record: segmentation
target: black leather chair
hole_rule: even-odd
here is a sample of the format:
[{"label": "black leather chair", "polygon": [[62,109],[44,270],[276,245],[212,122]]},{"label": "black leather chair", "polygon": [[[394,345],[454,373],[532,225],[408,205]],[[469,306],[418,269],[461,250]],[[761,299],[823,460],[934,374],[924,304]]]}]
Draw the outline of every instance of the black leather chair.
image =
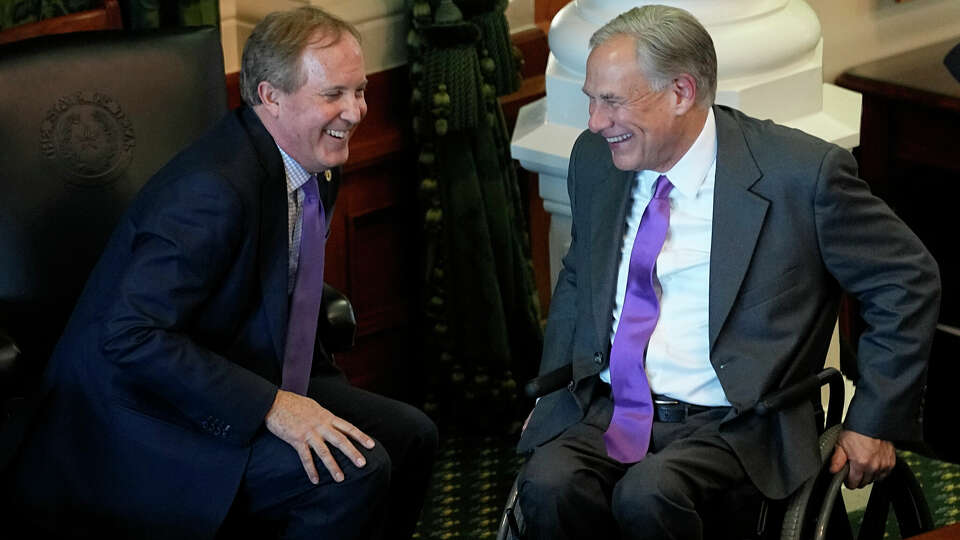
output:
[{"label": "black leather chair", "polygon": [[27,396],[38,378],[94,263],[128,202],[152,174],[226,112],[226,90],[219,33],[214,27],[158,33],[131,34],[120,31],[89,32],[41,37],[0,46],[0,210],[0,332],[6,335],[0,375],[0,396],[8,407],[12,398]]},{"label": "black leather chair", "polygon": [[[122,212],[143,184],[174,155],[214,124],[227,111],[226,88],[219,31],[205,27],[140,33],[96,32],[41,37],[0,46],[0,293],[0,473],[13,454],[25,426],[42,371],[89,274]],[[331,287],[325,287],[319,333],[327,351],[338,352],[352,347],[355,322],[349,301]]]},{"label": "black leather chair", "polygon": [[[719,504],[716,510],[703,517],[707,538],[728,540],[739,539],[853,539],[853,531],[839,490],[847,473],[847,467],[835,474],[829,473],[829,463],[839,431],[845,393],[841,373],[833,368],[827,368],[820,372],[766,397],[754,407],[754,414],[767,415],[809,399],[814,403],[821,432],[819,443],[821,466],[819,473],[805,483],[788,499],[781,501],[759,499],[752,495],[734,493]],[[886,480],[875,484],[857,539],[882,539],[889,509],[893,507],[904,538],[932,529],[933,521],[919,485],[908,465],[898,458],[894,471]],[[508,497],[499,525],[497,540],[515,540],[524,538],[524,525],[515,482]],[[528,396],[534,398],[565,387],[571,376],[569,365],[528,382],[525,390]],[[821,388],[829,384],[829,401],[825,412],[821,405]],[[845,354],[854,354],[844,343]]]}]

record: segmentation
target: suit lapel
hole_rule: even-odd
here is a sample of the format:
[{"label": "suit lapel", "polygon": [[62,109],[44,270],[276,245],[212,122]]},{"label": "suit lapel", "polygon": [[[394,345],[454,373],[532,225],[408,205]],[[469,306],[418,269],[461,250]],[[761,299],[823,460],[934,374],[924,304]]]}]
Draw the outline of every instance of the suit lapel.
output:
[{"label": "suit lapel", "polygon": [[716,106],[714,110],[717,126],[718,147],[714,194],[714,207],[709,286],[709,344],[712,351],[720,331],[726,321],[748,269],[769,205],[767,200],[753,193],[750,189],[761,179],[762,174],[751,154],[739,125],[728,110]]},{"label": "suit lapel", "polygon": [[286,189],[284,166],[276,145],[253,111],[248,108],[243,111],[243,121],[252,141],[262,168],[263,180],[260,185],[261,210],[259,228],[259,269],[264,309],[277,358],[282,364],[288,317],[288,235]]},{"label": "suit lapel", "polygon": [[626,212],[631,202],[631,192],[636,181],[636,173],[632,171],[621,171],[611,166],[607,173],[593,191],[594,195],[591,210],[591,221],[593,225],[590,235],[591,257],[593,284],[592,306],[597,328],[597,335],[606,353],[608,349],[616,285],[621,255],[621,248],[625,227]]}]

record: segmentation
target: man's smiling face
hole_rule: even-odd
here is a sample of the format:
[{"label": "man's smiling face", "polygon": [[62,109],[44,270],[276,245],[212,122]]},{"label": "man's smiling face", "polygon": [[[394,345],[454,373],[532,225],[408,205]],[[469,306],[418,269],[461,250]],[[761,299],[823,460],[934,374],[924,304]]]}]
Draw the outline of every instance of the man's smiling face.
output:
[{"label": "man's smiling face", "polygon": [[643,170],[667,171],[677,162],[686,150],[683,140],[683,129],[678,121],[675,93],[671,85],[659,91],[654,91],[643,74],[637,60],[635,39],[628,36],[616,36],[593,49],[588,58],[586,77],[583,90],[589,99],[589,130],[606,138],[614,164],[618,169],[638,171]]},{"label": "man's smiling face", "polygon": [[315,172],[342,165],[347,160],[349,139],[368,110],[363,93],[367,83],[362,49],[356,39],[345,31],[333,45],[327,38],[312,42],[303,51],[300,68],[307,81],[298,89],[288,94],[277,90],[278,115],[271,131],[278,145],[308,171]]}]

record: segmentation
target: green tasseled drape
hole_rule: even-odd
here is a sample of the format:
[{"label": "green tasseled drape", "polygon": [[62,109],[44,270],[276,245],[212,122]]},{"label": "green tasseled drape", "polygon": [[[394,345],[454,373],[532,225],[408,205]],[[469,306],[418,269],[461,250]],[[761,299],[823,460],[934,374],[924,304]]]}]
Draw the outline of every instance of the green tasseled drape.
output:
[{"label": "green tasseled drape", "polygon": [[412,28],[408,36],[414,129],[419,146],[420,198],[423,210],[426,242],[423,275],[424,329],[427,387],[425,409],[443,426],[453,426],[490,433],[516,432],[530,406],[521,399],[519,386],[535,372],[543,342],[517,178],[509,154],[506,128],[497,97],[519,87],[518,53],[510,42],[504,13],[506,0],[412,0]]},{"label": "green tasseled drape", "polygon": [[[219,25],[219,0],[119,0],[123,16],[124,28],[130,29],[184,26]],[[0,29],[63,15],[96,8],[103,4],[98,0],[0,0]]]},{"label": "green tasseled drape", "polygon": [[101,3],[96,0],[0,0],[0,29],[6,28],[50,18],[95,8]]},{"label": "green tasseled drape", "polygon": [[187,26],[219,26],[219,5],[218,0],[119,0],[124,16],[124,27],[130,29]]}]

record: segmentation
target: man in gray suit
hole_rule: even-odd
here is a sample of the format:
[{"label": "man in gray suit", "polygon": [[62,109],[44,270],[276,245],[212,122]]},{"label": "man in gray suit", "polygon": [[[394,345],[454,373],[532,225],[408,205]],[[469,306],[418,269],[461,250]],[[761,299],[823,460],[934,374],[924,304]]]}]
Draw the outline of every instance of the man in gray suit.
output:
[{"label": "man in gray suit", "polygon": [[[841,290],[858,298],[868,329],[860,340],[857,388],[831,460],[835,472],[849,462],[848,487],[862,487],[887,474],[895,462],[894,442],[921,438],[920,410],[929,346],[939,308],[939,278],[936,264],[917,237],[857,177],[853,156],[835,145],[713,103],[716,85],[716,55],[709,34],[689,12],[664,6],[646,6],[622,14],[593,34],[584,89],[590,104],[589,130],[578,139],[571,154],[568,182],[573,216],[572,241],[551,303],[541,374],[571,363],[573,378],[567,388],[543,397],[530,415],[518,451],[531,454],[519,483],[520,502],[533,538],[700,538],[703,533],[699,513],[732,489],[755,489],[769,498],[785,498],[816,472],[819,464],[813,406],[809,401],[764,418],[750,412],[759,398],[821,369],[837,316]],[[613,425],[630,416],[647,419],[646,432],[614,444]],[[654,321],[642,342],[616,342],[646,321]],[[635,314],[639,289],[652,298],[653,316]],[[666,197],[660,238],[648,240],[655,213]],[[652,252],[644,279],[638,259],[639,252]],[[645,377],[632,387],[624,381],[645,369]]]}]

